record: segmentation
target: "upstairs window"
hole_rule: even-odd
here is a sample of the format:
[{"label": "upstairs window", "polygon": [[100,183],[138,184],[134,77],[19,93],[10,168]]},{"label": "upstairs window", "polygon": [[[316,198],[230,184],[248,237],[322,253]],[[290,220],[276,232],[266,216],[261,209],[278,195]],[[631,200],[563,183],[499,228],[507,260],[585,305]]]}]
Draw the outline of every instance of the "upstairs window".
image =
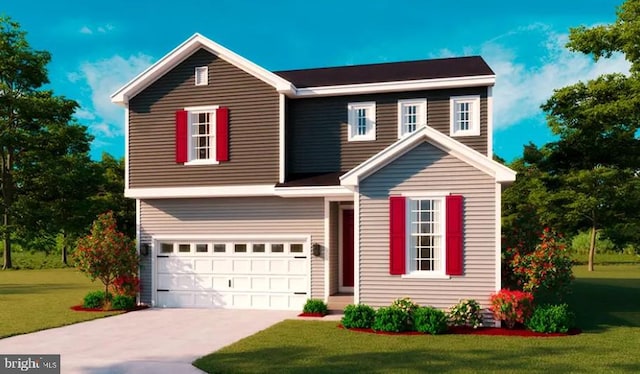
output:
[{"label": "upstairs window", "polygon": [[198,86],[204,85],[208,85],[208,69],[207,65],[202,67],[196,67],[195,70],[195,85]]},{"label": "upstairs window", "polygon": [[452,136],[476,136],[480,135],[480,97],[478,94],[473,96],[459,96],[450,98],[450,111],[451,115],[450,134]]},{"label": "upstairs window", "polygon": [[427,103],[426,99],[412,99],[410,100],[402,100],[398,101],[398,137],[400,138],[415,131],[422,126],[426,126],[426,113]]},{"label": "upstairs window", "polygon": [[187,165],[198,164],[216,164],[220,162],[229,160],[228,149],[228,111],[227,107],[210,106],[205,107],[193,107],[180,110],[176,112],[176,162]]},{"label": "upstairs window", "polygon": [[376,107],[375,102],[363,102],[359,103],[348,103],[348,141],[367,141],[376,139]]}]

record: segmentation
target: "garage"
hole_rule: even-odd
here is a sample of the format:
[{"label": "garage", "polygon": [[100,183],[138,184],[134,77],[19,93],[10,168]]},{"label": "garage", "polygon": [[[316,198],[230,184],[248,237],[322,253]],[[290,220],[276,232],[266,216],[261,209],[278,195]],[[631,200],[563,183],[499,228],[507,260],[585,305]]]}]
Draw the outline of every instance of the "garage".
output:
[{"label": "garage", "polygon": [[158,239],[154,239],[155,307],[187,307],[210,308],[301,310],[310,292],[309,238],[299,237],[255,238],[226,238]]}]

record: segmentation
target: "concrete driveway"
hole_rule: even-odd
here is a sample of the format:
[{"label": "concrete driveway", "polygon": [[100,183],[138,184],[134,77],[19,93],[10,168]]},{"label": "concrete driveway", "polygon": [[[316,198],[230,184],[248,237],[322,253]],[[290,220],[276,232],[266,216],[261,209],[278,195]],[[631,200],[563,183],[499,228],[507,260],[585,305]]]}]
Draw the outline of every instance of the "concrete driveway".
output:
[{"label": "concrete driveway", "polygon": [[149,309],[115,316],[3,339],[0,339],[0,354],[60,354],[62,373],[88,373],[95,374],[118,373],[181,373],[203,373],[190,364],[197,358],[251,335],[287,318],[294,318],[297,313],[292,311],[270,311],[203,309]]}]

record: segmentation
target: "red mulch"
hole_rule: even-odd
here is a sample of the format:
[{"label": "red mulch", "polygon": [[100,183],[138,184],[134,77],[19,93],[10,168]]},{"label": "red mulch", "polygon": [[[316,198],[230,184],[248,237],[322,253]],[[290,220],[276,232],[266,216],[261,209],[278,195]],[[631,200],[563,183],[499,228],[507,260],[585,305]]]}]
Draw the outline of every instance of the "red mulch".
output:
[{"label": "red mulch", "polygon": [[[476,335],[499,336],[539,337],[559,337],[563,336],[576,335],[582,332],[580,329],[570,329],[568,333],[539,333],[524,329],[512,329],[489,327],[482,327],[475,329],[468,327],[449,327],[447,334]],[[415,331],[399,332],[391,332],[375,331],[371,329],[353,328],[348,330],[352,331],[382,335],[423,335],[425,334]],[[344,330],[344,328],[340,323],[338,327]]]},{"label": "red mulch", "polygon": [[321,318],[325,316],[324,314],[320,313],[303,313],[305,312],[298,314],[298,317],[317,317]]},{"label": "red mulch", "polygon": [[106,310],[99,308],[85,308],[81,305],[77,305],[70,307],[70,309],[75,311],[92,312],[125,312],[136,311],[146,309],[150,307],[147,305],[139,305],[132,309],[126,310]]}]

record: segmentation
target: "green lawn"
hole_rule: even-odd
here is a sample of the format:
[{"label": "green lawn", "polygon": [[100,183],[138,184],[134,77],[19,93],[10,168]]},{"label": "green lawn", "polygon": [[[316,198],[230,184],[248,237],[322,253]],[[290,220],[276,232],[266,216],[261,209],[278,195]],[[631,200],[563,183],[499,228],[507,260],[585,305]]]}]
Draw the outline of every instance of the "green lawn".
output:
[{"label": "green lawn", "polygon": [[449,335],[435,336],[383,336],[346,331],[336,328],[337,322],[288,320],[197,360],[193,365],[210,373],[252,372],[305,373],[313,372],[330,373],[344,373],[365,372],[373,373],[402,372],[406,373],[443,372],[463,373],[500,371],[517,373],[594,372],[640,372],[640,362],[637,358],[637,349],[640,345],[640,265],[609,265],[597,267],[595,273],[587,273],[583,266],[577,268],[574,292],[569,301],[578,315],[578,325],[585,331],[580,335],[555,338],[533,338]]},{"label": "green lawn", "polygon": [[71,306],[81,304],[85,294],[90,291],[101,289],[101,284],[97,282],[93,283],[89,281],[87,277],[74,269],[44,269],[42,270],[17,270],[0,271],[0,338],[74,323],[98,318],[119,313],[120,312],[78,312],[70,310]]}]

